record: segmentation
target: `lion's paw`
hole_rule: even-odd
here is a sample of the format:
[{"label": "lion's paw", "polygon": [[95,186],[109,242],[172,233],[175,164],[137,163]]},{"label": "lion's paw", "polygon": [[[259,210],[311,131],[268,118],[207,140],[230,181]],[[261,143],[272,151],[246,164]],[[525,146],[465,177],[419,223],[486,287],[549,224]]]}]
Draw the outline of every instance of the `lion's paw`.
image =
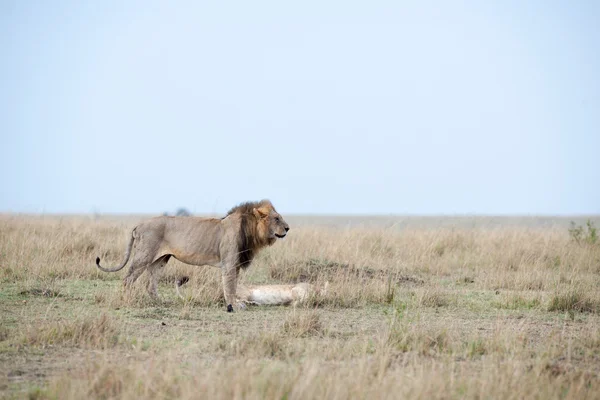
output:
[{"label": "lion's paw", "polygon": [[240,301],[237,301],[235,307],[233,305],[229,304],[227,306],[227,312],[242,311],[246,310],[247,307],[245,303]]}]

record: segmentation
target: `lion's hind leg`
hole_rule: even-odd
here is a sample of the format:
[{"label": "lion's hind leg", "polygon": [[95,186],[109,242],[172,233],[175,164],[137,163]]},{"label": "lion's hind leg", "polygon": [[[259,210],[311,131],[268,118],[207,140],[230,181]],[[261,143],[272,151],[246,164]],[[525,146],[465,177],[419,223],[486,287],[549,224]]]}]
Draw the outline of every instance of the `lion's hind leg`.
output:
[{"label": "lion's hind leg", "polygon": [[159,299],[158,292],[158,282],[161,270],[166,265],[169,260],[171,256],[169,255],[165,255],[154,262],[148,267],[148,271],[150,275],[147,288],[148,292],[153,299],[157,300]]},{"label": "lion's hind leg", "polygon": [[126,289],[132,286],[132,285],[146,269],[147,265],[146,263],[141,264],[132,263],[129,268],[127,275],[123,278],[123,285]]},{"label": "lion's hind leg", "polygon": [[123,284],[126,288],[131,286],[148,267],[153,264],[153,260],[152,256],[142,255],[138,256],[137,253],[130,265],[127,273],[123,280]]}]

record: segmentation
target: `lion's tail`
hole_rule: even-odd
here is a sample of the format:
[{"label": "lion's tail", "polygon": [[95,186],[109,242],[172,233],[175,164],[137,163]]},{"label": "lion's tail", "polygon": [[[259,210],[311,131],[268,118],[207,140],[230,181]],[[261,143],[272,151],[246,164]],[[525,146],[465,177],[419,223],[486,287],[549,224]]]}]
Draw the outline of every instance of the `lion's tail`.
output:
[{"label": "lion's tail", "polygon": [[184,296],[181,293],[179,289],[182,286],[189,281],[189,277],[185,276],[184,276],[175,281],[175,286],[176,292],[178,296],[179,297],[183,300],[185,300]]},{"label": "lion's tail", "polygon": [[124,268],[127,263],[129,260],[131,253],[131,252],[135,238],[134,235],[135,231],[135,227],[131,233],[131,237],[128,244],[125,255],[125,258],[121,265],[117,267],[111,269],[109,268],[105,268],[100,265],[100,257],[96,257],[96,266],[101,270],[105,272],[116,272]]}]

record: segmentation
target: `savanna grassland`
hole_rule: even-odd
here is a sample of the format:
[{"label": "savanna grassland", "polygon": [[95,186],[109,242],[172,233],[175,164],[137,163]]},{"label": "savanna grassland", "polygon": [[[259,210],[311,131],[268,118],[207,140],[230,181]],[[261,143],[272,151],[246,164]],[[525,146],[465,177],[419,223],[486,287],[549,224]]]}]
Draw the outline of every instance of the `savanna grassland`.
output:
[{"label": "savanna grassland", "polygon": [[[8,398],[58,399],[221,398],[331,399],[364,398],[506,398],[573,399],[600,398],[600,242],[589,239],[589,231],[569,231],[569,219],[511,218],[287,217],[292,229],[288,237],[262,252],[241,278],[246,283],[330,282],[327,294],[313,297],[302,307],[255,307],[233,314],[225,313],[218,269],[209,267],[190,267],[172,260],[164,270],[160,286],[161,302],[155,302],[146,294],[144,275],[131,291],[124,291],[120,282],[126,270],[112,274],[97,271],[93,262],[98,255],[106,266],[120,263],[135,218],[32,216],[1,215],[0,224],[0,396]],[[192,276],[183,301],[175,295],[174,281],[183,274]]]}]

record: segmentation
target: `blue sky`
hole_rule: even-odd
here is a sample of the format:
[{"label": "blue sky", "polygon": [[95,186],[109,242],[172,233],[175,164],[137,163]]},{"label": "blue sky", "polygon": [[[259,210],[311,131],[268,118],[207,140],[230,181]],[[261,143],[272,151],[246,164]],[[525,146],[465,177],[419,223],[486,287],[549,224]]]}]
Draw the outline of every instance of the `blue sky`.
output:
[{"label": "blue sky", "polygon": [[240,201],[270,198],[281,213],[406,214],[600,214],[600,2],[534,1],[295,2],[39,1],[0,1],[0,187],[0,212],[161,213],[183,206],[196,213],[223,212]]}]

